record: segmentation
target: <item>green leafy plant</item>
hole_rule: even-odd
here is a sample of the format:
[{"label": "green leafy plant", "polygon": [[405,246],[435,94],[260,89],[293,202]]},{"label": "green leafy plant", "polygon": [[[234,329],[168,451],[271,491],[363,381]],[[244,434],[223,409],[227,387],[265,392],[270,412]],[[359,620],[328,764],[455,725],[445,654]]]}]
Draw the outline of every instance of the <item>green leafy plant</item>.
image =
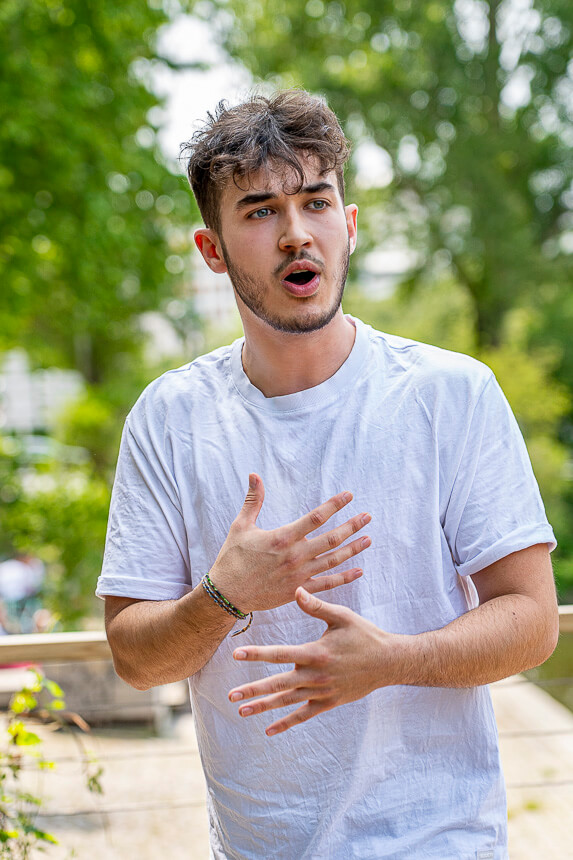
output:
[{"label": "green leafy plant", "polygon": [[[0,753],[0,858],[10,858],[14,860],[27,860],[35,855],[31,852],[44,850],[46,844],[59,844],[54,836],[36,825],[36,819],[42,804],[42,799],[26,790],[22,783],[23,772],[33,767],[42,770],[54,770],[55,764],[44,757],[41,750],[42,741],[39,735],[27,726],[31,717],[43,720],[48,719],[64,725],[60,715],[65,709],[64,694],[59,685],[46,677],[37,669],[33,669],[31,682],[12,696]],[[91,792],[102,794],[101,779],[102,769],[94,760],[84,756],[86,771],[86,785]],[[83,728],[88,726],[76,715],[72,715],[76,724]]]}]

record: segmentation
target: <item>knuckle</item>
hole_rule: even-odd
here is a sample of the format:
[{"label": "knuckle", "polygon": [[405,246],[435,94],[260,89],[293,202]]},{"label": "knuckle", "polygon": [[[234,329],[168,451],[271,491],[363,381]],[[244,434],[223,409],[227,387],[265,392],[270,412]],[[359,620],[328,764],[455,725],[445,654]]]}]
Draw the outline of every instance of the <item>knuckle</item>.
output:
[{"label": "knuckle", "polygon": [[[318,647],[313,650],[312,655],[312,661],[314,666],[318,667],[323,668],[329,665],[331,661],[331,658],[329,653],[326,649],[321,647]],[[323,678],[322,672],[319,672],[317,677]],[[320,681],[324,684],[324,679]]]},{"label": "knuckle", "polygon": [[286,569],[291,571],[296,569],[299,564],[299,558],[296,552],[291,550],[287,552],[284,558],[283,564]]},{"label": "knuckle", "polygon": [[326,591],[334,588],[338,585],[334,578],[324,577],[322,581],[322,590]]},{"label": "knuckle", "polygon": [[326,536],[327,538],[328,548],[332,549],[336,548],[340,543],[340,539],[333,531]]},{"label": "knuckle", "polygon": [[286,536],[283,532],[273,532],[271,539],[271,545],[274,550],[280,550],[285,549],[288,543]]},{"label": "knuckle", "polygon": [[275,532],[272,536],[272,547],[274,551],[279,552],[283,552],[288,549],[290,543],[288,538],[286,534],[282,532]]},{"label": "knuckle", "polygon": [[328,569],[332,569],[339,565],[342,560],[339,553],[336,552],[331,554],[328,558]]},{"label": "knuckle", "polygon": [[311,512],[309,516],[312,524],[314,527],[318,527],[324,524],[326,520],[323,514],[317,509]]}]

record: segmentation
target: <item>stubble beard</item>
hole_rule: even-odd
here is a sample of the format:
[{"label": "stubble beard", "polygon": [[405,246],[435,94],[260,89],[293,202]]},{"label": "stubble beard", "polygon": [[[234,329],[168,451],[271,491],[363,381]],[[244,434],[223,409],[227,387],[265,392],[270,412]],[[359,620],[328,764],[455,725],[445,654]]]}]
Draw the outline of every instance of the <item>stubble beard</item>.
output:
[{"label": "stubble beard", "polygon": [[[348,274],[350,254],[350,245],[349,240],[335,272],[334,282],[338,282],[337,292],[330,306],[321,313],[310,310],[306,313],[298,313],[289,317],[285,314],[272,313],[265,303],[265,297],[268,293],[268,285],[263,281],[250,276],[232,262],[222,238],[220,238],[222,252],[229,277],[236,294],[253,314],[278,332],[300,334],[320,330],[330,323],[340,308]],[[305,259],[305,255],[298,254],[285,261],[283,267],[296,259]],[[300,298],[301,303],[306,300]]]}]

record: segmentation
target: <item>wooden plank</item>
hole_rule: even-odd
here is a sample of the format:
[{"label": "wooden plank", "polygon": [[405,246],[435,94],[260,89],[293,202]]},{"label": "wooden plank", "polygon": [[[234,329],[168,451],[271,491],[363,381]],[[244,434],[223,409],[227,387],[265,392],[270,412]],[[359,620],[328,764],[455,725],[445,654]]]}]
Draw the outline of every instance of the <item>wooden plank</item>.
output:
[{"label": "wooden plank", "polygon": [[9,635],[0,637],[0,664],[23,663],[57,663],[81,661],[111,660],[112,656],[104,630],[92,632],[79,632],[36,634],[21,634]]}]

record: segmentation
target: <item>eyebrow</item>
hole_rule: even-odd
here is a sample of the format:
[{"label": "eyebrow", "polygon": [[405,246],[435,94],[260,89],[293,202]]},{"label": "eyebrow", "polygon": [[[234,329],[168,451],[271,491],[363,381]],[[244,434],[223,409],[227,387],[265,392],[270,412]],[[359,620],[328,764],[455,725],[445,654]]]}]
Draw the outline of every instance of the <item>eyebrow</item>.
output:
[{"label": "eyebrow", "polygon": [[[269,191],[263,191],[245,195],[245,196],[239,199],[235,205],[235,209],[239,210],[251,205],[270,201],[279,197],[276,193]],[[336,192],[335,186],[328,182],[324,181],[314,183],[303,186],[296,194],[312,194],[324,192]]]}]

